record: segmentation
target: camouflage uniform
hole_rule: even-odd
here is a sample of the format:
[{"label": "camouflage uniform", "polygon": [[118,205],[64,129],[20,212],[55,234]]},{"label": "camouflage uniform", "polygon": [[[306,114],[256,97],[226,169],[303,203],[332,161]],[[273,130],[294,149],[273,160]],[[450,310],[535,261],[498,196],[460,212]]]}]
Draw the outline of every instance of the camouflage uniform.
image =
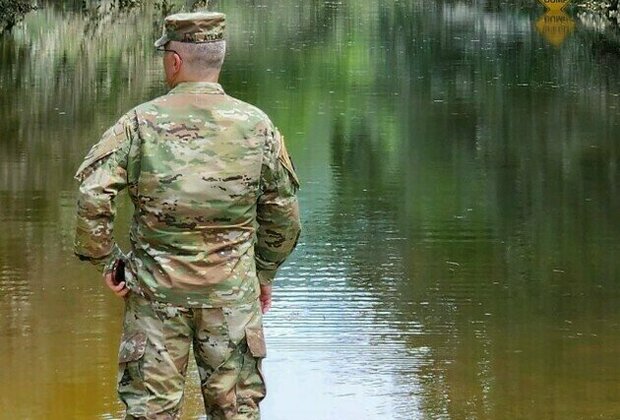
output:
[{"label": "camouflage uniform", "polygon": [[[127,418],[178,418],[190,343],[198,364],[206,410],[215,418],[258,419],[258,404],[265,394],[260,365],[265,353],[259,298],[261,284],[271,284],[277,269],[294,249],[300,230],[296,194],[299,184],[282,137],[266,115],[257,108],[226,95],[219,84],[206,82],[179,83],[167,94],[137,107],[123,116],[90,151],[75,177],[80,181],[75,252],[80,258],[89,260],[105,271],[119,258],[125,259],[127,284],[131,291],[126,300],[124,329],[119,356],[119,394],[127,406]],[[116,194],[127,187],[135,209],[130,230],[131,252],[124,257],[112,238]],[[208,37],[214,37],[211,24]]]},{"label": "camouflage uniform", "polygon": [[167,419],[179,419],[190,346],[192,344],[199,373],[205,406],[211,419],[259,419],[258,403],[264,398],[266,390],[261,368],[261,361],[266,355],[259,305],[258,301],[246,304],[220,308],[200,309],[175,306],[148,300],[134,293],[130,293],[126,305],[123,333],[119,355],[118,390],[121,398],[128,408],[126,418]]}]

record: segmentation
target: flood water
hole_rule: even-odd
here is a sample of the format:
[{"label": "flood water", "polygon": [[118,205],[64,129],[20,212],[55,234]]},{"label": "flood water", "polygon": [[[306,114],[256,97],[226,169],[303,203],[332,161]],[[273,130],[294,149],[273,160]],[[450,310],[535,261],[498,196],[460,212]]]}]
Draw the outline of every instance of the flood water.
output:
[{"label": "flood water", "polygon": [[[303,183],[300,193],[304,230],[298,249],[282,269],[276,284],[274,309],[266,316],[268,396],[263,405],[264,420],[465,419],[619,419],[620,411],[620,57],[617,31],[586,23],[572,7],[562,15],[547,14],[538,2],[418,0],[358,1],[283,0],[279,1],[218,1],[209,6],[228,15],[228,55],[221,81],[227,93],[262,107],[283,132]],[[0,38],[0,352],[0,419],[112,419],[123,415],[115,394],[116,361],[123,303],[107,292],[94,269],[72,257],[76,185],[71,177],[92,143],[125,111],[164,92],[159,57],[151,47],[161,30],[162,16],[186,4],[148,1],[142,6],[122,10],[105,0],[102,7],[76,1],[39,1],[41,8]],[[185,399],[185,419],[202,418],[195,367]],[[125,198],[117,228],[123,246],[130,209]]]}]

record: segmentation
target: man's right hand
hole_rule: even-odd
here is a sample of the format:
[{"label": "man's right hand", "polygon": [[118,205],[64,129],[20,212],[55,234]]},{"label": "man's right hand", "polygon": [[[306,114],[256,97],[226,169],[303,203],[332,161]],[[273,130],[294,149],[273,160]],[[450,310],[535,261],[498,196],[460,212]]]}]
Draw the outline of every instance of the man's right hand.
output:
[{"label": "man's right hand", "polygon": [[114,272],[110,271],[104,275],[104,280],[107,286],[113,291],[116,296],[121,298],[125,296],[129,293],[130,289],[126,287],[125,282],[121,282],[117,285],[114,284],[113,278]]}]

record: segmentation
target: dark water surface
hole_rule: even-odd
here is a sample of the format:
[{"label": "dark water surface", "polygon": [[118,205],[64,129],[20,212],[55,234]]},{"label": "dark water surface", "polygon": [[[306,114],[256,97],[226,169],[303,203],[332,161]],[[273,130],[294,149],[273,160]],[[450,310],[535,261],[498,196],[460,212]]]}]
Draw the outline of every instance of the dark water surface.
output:
[{"label": "dark water surface", "polygon": [[[395,0],[378,2],[291,0],[287,1],[218,1],[212,8],[228,13],[229,51],[222,82],[228,93],[264,108],[285,135],[303,183],[300,195],[305,229],[298,250],[280,273],[275,293],[275,307],[266,319],[268,395],[263,407],[265,420],[454,419],[620,419],[620,84],[617,33],[582,22],[572,8],[564,15],[546,15],[537,2]],[[127,109],[165,92],[159,58],[151,47],[170,3],[153,2],[128,10],[73,1],[40,2],[41,8],[0,39],[0,351],[0,419],[119,419],[122,408],[115,398],[116,364],[122,303],[105,290],[96,272],[72,257],[75,187],[72,175],[91,143]],[[184,409],[187,420],[200,417],[201,407],[194,370]],[[118,228],[121,236],[125,233],[130,208],[125,201]]]}]

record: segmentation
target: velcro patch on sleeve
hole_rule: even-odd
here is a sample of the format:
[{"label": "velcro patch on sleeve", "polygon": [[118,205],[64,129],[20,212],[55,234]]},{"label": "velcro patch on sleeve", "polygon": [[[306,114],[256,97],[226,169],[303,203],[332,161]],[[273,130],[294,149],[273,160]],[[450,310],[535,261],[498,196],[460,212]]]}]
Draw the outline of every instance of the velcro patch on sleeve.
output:
[{"label": "velcro patch on sleeve", "polygon": [[92,147],[77,171],[74,177],[79,181],[81,181],[88,175],[89,171],[95,164],[118,150],[126,139],[125,126],[122,119],[105,132],[99,142]]},{"label": "velcro patch on sleeve", "polygon": [[296,187],[299,188],[300,184],[299,178],[296,173],[294,165],[286,148],[284,137],[280,135],[280,142],[281,146],[278,158],[282,165],[288,172]]}]

